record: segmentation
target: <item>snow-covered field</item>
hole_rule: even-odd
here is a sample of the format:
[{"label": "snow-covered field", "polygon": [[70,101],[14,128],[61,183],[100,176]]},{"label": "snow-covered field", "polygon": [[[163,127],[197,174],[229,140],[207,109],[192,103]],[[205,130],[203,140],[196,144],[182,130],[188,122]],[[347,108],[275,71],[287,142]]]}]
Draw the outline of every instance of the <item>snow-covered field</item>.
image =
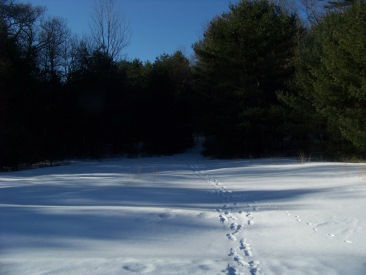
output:
[{"label": "snow-covered field", "polygon": [[130,159],[110,159],[98,161],[80,161],[64,166],[0,174],[0,274],[221,274],[366,274],[366,164],[328,163],[298,163],[294,160],[275,159],[247,160],[208,160],[191,151],[185,154],[170,157]]}]

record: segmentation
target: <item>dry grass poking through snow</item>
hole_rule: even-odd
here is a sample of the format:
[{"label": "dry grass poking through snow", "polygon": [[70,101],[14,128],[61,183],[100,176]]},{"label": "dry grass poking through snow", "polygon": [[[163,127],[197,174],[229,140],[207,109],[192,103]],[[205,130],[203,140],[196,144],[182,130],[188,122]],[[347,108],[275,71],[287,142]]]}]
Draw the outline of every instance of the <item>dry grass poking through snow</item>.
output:
[{"label": "dry grass poking through snow", "polygon": [[298,154],[298,162],[303,164],[304,163],[310,162],[311,160],[311,155],[305,155],[307,154],[303,151],[299,151]]},{"label": "dry grass poking through snow", "polygon": [[361,181],[366,183],[366,166],[360,169],[360,175]]}]

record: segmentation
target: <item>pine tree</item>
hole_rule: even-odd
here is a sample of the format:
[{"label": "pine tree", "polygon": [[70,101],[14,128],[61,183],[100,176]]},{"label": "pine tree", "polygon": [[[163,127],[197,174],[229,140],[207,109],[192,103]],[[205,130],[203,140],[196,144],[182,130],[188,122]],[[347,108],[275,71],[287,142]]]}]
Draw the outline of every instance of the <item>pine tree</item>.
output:
[{"label": "pine tree", "polygon": [[350,142],[360,151],[366,150],[366,111],[365,107],[366,101],[366,74],[365,70],[366,64],[365,48],[366,42],[366,3],[360,3],[360,5],[354,5],[344,12],[332,12],[326,16],[323,23],[318,26],[320,58],[318,64],[308,64],[312,79],[313,93],[313,103],[319,113],[326,118],[328,126],[339,132],[342,138]]},{"label": "pine tree", "polygon": [[304,151],[313,154],[316,152],[324,152],[326,148],[325,140],[327,135],[327,129],[324,116],[318,112],[314,105],[314,89],[313,85],[314,77],[311,68],[319,66],[321,60],[319,27],[314,27],[304,32],[299,35],[298,41],[299,43],[296,52],[295,64],[296,70],[294,77],[290,82],[289,87],[286,91],[279,91],[277,94],[279,101],[284,104],[283,108],[284,116],[284,124],[287,135],[287,149],[295,153],[299,151]]},{"label": "pine tree", "polygon": [[282,140],[281,134],[278,130],[281,126],[280,117],[275,107],[279,104],[276,97],[276,91],[286,89],[286,84],[294,69],[292,63],[295,45],[295,37],[298,30],[296,17],[285,13],[281,8],[266,1],[252,1],[242,0],[236,5],[230,5],[230,11],[210,22],[203,39],[194,45],[197,60],[196,75],[197,73],[196,90],[201,96],[204,109],[202,123],[202,129],[206,135],[212,137],[208,142],[212,154],[221,155],[259,154],[279,148]]},{"label": "pine tree", "polygon": [[147,76],[148,89],[145,100],[147,100],[145,110],[143,125],[143,133],[144,148],[148,154],[169,154],[179,152],[192,145],[192,124],[190,112],[190,103],[187,99],[191,89],[191,67],[187,58],[179,51],[171,55],[164,54],[157,58],[152,65]]}]

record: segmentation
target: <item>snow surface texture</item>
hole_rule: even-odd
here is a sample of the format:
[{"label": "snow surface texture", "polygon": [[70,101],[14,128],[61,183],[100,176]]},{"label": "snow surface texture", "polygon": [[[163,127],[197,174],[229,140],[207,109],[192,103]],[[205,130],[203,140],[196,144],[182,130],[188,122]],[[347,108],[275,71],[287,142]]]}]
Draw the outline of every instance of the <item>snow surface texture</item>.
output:
[{"label": "snow surface texture", "polygon": [[74,162],[66,166],[0,174],[0,274],[231,274],[366,274],[366,166],[362,164],[332,163],[310,163],[300,164],[293,160],[274,159],[248,160],[208,160],[191,151],[185,154],[171,157],[131,159],[116,159]]}]

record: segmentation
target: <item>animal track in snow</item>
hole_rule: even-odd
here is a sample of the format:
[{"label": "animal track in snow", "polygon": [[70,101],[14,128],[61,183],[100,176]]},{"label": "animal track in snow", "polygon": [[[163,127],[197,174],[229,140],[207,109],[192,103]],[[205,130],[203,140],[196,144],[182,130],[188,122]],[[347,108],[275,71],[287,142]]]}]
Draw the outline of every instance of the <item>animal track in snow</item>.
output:
[{"label": "animal track in snow", "polygon": [[227,222],[228,220],[228,218],[227,217],[223,215],[219,215],[220,222],[223,223]]},{"label": "animal track in snow", "polygon": [[241,239],[240,242],[240,250],[242,250],[244,252],[245,256],[249,256],[249,257],[253,256],[251,248],[249,244],[247,242],[246,244],[246,239]]},{"label": "animal track in snow", "polygon": [[230,233],[226,234],[227,238],[232,241],[235,241],[236,239],[236,238],[233,233]]},{"label": "animal track in snow", "polygon": [[138,274],[151,272],[155,270],[155,267],[151,265],[146,265],[139,263],[128,263],[122,267],[123,269],[133,273],[137,273]]},{"label": "animal track in snow", "polygon": [[260,272],[261,269],[259,267],[260,262],[258,261],[252,261],[249,263],[250,267],[250,272],[252,275],[256,275],[258,273],[256,272]]},{"label": "animal track in snow", "polygon": [[[315,225],[311,222],[306,222],[306,225],[310,227],[313,231],[314,232],[318,232],[318,228],[316,227],[322,227],[324,225],[332,224],[335,222],[327,222]],[[327,233],[327,235],[325,235],[331,239],[338,238],[336,238],[336,235],[332,233]],[[295,215],[294,217],[295,217],[297,222],[302,222],[299,215]],[[347,240],[343,240],[343,242],[348,244],[352,244],[352,241],[345,239]],[[288,216],[292,215],[288,212],[290,211],[285,211]]]},{"label": "animal track in snow", "polygon": [[[305,224],[311,228],[314,233],[319,231],[322,227],[335,224],[334,220],[329,222],[325,222],[318,224],[314,224],[311,222],[306,222],[302,223]],[[339,240],[341,239],[334,234],[332,233],[327,233],[326,236],[330,239],[335,239]],[[296,222],[301,223],[303,222],[299,215],[294,215],[293,217],[295,218]],[[353,242],[347,239],[343,239],[342,242],[347,244],[351,244]],[[292,216],[290,212],[288,211],[284,211],[287,216]],[[276,208],[269,204],[267,205],[270,206],[273,208]],[[317,228],[319,227],[319,229]]]},{"label": "animal track in snow", "polygon": [[235,268],[235,267],[229,265],[231,264],[228,264],[227,268],[221,272],[225,272],[226,275],[242,275],[245,273],[242,273]]},{"label": "animal track in snow", "polygon": [[234,260],[239,266],[250,267],[249,263],[248,263],[244,260],[242,256],[241,256],[232,248],[231,247],[229,255],[227,256],[232,256]]},{"label": "animal track in snow", "polygon": [[236,231],[233,232],[233,234],[236,234],[240,232],[242,228],[242,225],[240,225],[236,223],[232,223],[230,226],[231,229]]},{"label": "animal track in snow", "polygon": [[233,230],[237,228],[238,224],[236,223],[232,223],[230,226],[231,229]]},{"label": "animal track in snow", "polygon": [[[250,245],[246,241],[246,239],[241,239],[238,242],[238,238],[246,225],[254,225],[254,216],[252,211],[258,211],[259,207],[253,202],[254,205],[248,205],[247,211],[237,209],[238,207],[238,202],[233,201],[233,191],[228,188],[228,187],[221,184],[215,179],[198,170],[198,166],[191,165],[191,168],[201,178],[211,185],[211,188],[215,189],[215,194],[219,195],[223,204],[221,207],[215,208],[218,213],[219,221],[232,231],[227,233],[226,237],[232,244],[229,255],[237,266],[233,266],[228,262],[227,267],[223,272],[230,275],[239,274],[248,274],[255,275],[260,270],[258,261],[254,261],[252,257],[253,255]],[[233,212],[240,214],[240,216],[235,216]],[[249,257],[248,259],[244,259],[244,257]]]},{"label": "animal track in snow", "polygon": [[170,212],[163,212],[165,213],[161,213],[157,216],[162,219],[167,219],[174,218],[175,216],[175,214]]},{"label": "animal track in snow", "polygon": [[236,219],[237,221],[237,217],[232,214],[230,210],[226,210],[224,213],[225,217],[228,217],[226,218],[231,219],[235,221]]},{"label": "animal track in snow", "polygon": [[232,241],[235,241],[237,239],[235,235],[239,233],[240,233],[241,229],[242,229],[242,225],[240,225],[236,223],[232,223],[230,226],[231,229],[235,231],[234,232],[226,234],[227,238]]}]

